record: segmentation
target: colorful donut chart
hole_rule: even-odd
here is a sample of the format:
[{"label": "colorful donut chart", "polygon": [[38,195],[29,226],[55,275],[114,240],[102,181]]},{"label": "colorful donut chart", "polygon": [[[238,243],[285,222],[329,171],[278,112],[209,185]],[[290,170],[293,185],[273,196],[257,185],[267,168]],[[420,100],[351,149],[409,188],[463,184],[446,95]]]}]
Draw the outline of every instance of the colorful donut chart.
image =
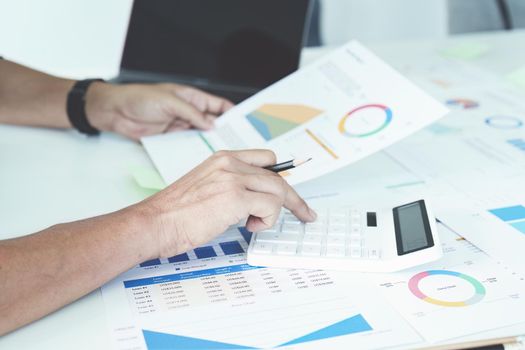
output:
[{"label": "colorful donut chart", "polygon": [[[375,134],[379,132],[388,126],[392,120],[393,115],[392,111],[389,107],[379,104],[366,104],[368,105],[363,105],[356,108],[347,113],[339,122],[338,127],[339,132],[346,136],[351,137],[367,137]],[[370,108],[377,108],[382,110],[385,114],[385,120],[381,125],[374,129],[370,131],[363,133],[354,133],[349,131],[345,128],[345,124],[348,118],[351,118],[356,112]]]},{"label": "colorful donut chart", "polygon": [[454,98],[446,101],[446,104],[449,106],[461,109],[473,109],[479,107],[479,103],[473,100],[468,99],[464,98]]},{"label": "colorful donut chart", "polygon": [[[413,295],[429,303],[441,306],[450,307],[463,307],[472,305],[482,300],[486,293],[486,289],[479,281],[472,277],[461,273],[445,270],[428,270],[414,275],[409,281],[408,285],[409,289]],[[420,281],[427,277],[433,275],[444,275],[458,277],[470,283],[474,287],[475,291],[474,296],[462,301],[448,301],[436,299],[425,295],[419,288]]]},{"label": "colorful donut chart", "polygon": [[515,129],[519,128],[523,126],[523,121],[516,117],[503,115],[495,115],[485,119],[485,123],[489,126],[493,128],[500,129]]}]

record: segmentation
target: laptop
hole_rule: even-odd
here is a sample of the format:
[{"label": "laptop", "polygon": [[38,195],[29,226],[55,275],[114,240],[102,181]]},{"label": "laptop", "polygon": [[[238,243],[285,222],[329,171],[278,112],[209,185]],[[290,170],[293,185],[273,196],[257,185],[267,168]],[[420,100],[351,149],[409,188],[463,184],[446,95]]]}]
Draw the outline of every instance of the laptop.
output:
[{"label": "laptop", "polygon": [[120,83],[169,81],[193,86],[217,95],[225,97],[237,103],[243,100],[294,71],[298,68],[301,51],[305,42],[311,5],[309,0],[135,0],[133,5],[118,77],[114,80]]}]

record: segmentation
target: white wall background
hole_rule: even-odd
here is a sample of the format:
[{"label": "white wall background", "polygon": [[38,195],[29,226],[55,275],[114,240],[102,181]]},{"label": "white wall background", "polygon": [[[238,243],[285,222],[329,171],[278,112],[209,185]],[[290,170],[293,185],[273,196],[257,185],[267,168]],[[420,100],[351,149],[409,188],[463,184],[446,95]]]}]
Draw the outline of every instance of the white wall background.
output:
[{"label": "white wall background", "polygon": [[322,0],[322,13],[321,22],[322,38],[326,44],[331,45],[342,44],[350,38],[355,38],[363,42],[373,42],[412,39],[439,38],[447,35],[447,0]]},{"label": "white wall background", "polygon": [[[0,55],[51,73],[65,75],[77,78],[89,76],[111,77],[117,74],[127,26],[132,0],[0,0]],[[445,37],[448,33],[448,0],[322,0],[322,37],[327,45],[341,44],[351,38],[356,38],[366,43],[410,39],[431,39]],[[470,18],[480,0],[468,0],[472,6],[464,15]],[[467,0],[455,0],[462,3]]]},{"label": "white wall background", "polygon": [[66,75],[81,78],[85,76],[97,76],[110,77],[118,72],[119,63],[132,2],[131,0],[0,0],[0,55],[51,73]]}]

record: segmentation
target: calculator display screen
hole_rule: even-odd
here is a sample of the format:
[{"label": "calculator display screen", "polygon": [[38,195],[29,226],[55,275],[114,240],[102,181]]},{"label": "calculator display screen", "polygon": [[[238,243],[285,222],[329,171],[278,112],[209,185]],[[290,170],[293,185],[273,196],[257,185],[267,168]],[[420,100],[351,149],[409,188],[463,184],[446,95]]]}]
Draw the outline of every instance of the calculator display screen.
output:
[{"label": "calculator display screen", "polygon": [[434,245],[424,200],[419,201],[400,206],[393,209],[394,222],[398,255],[402,255],[424,249]]}]

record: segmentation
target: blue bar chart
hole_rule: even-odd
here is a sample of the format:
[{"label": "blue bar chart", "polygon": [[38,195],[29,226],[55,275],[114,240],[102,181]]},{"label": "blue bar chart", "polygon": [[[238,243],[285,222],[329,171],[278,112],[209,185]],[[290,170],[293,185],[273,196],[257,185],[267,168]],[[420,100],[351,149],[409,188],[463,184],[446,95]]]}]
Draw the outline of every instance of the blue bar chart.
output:
[{"label": "blue bar chart", "polygon": [[218,255],[217,254],[212,246],[205,246],[203,247],[195,248],[194,251],[198,259],[203,259],[211,257],[215,257]]},{"label": "blue bar chart", "polygon": [[160,265],[161,263],[160,259],[151,259],[153,260],[146,261],[140,264],[141,267],[147,267],[151,266]]},{"label": "blue bar chart", "polygon": [[525,234],[525,206],[521,205],[514,205],[516,206],[503,207],[489,210],[489,212],[497,217],[511,226],[515,229]]},{"label": "blue bar chart", "polygon": [[251,238],[252,234],[243,227],[239,227],[238,230],[233,231],[228,234],[219,237],[216,241],[212,242],[205,246],[199,247],[193,250],[164,259],[154,259],[143,262],[139,266],[142,268],[151,268],[155,266],[170,263],[182,263],[197,259],[207,259],[222,256],[227,256],[231,255],[244,254]]}]

